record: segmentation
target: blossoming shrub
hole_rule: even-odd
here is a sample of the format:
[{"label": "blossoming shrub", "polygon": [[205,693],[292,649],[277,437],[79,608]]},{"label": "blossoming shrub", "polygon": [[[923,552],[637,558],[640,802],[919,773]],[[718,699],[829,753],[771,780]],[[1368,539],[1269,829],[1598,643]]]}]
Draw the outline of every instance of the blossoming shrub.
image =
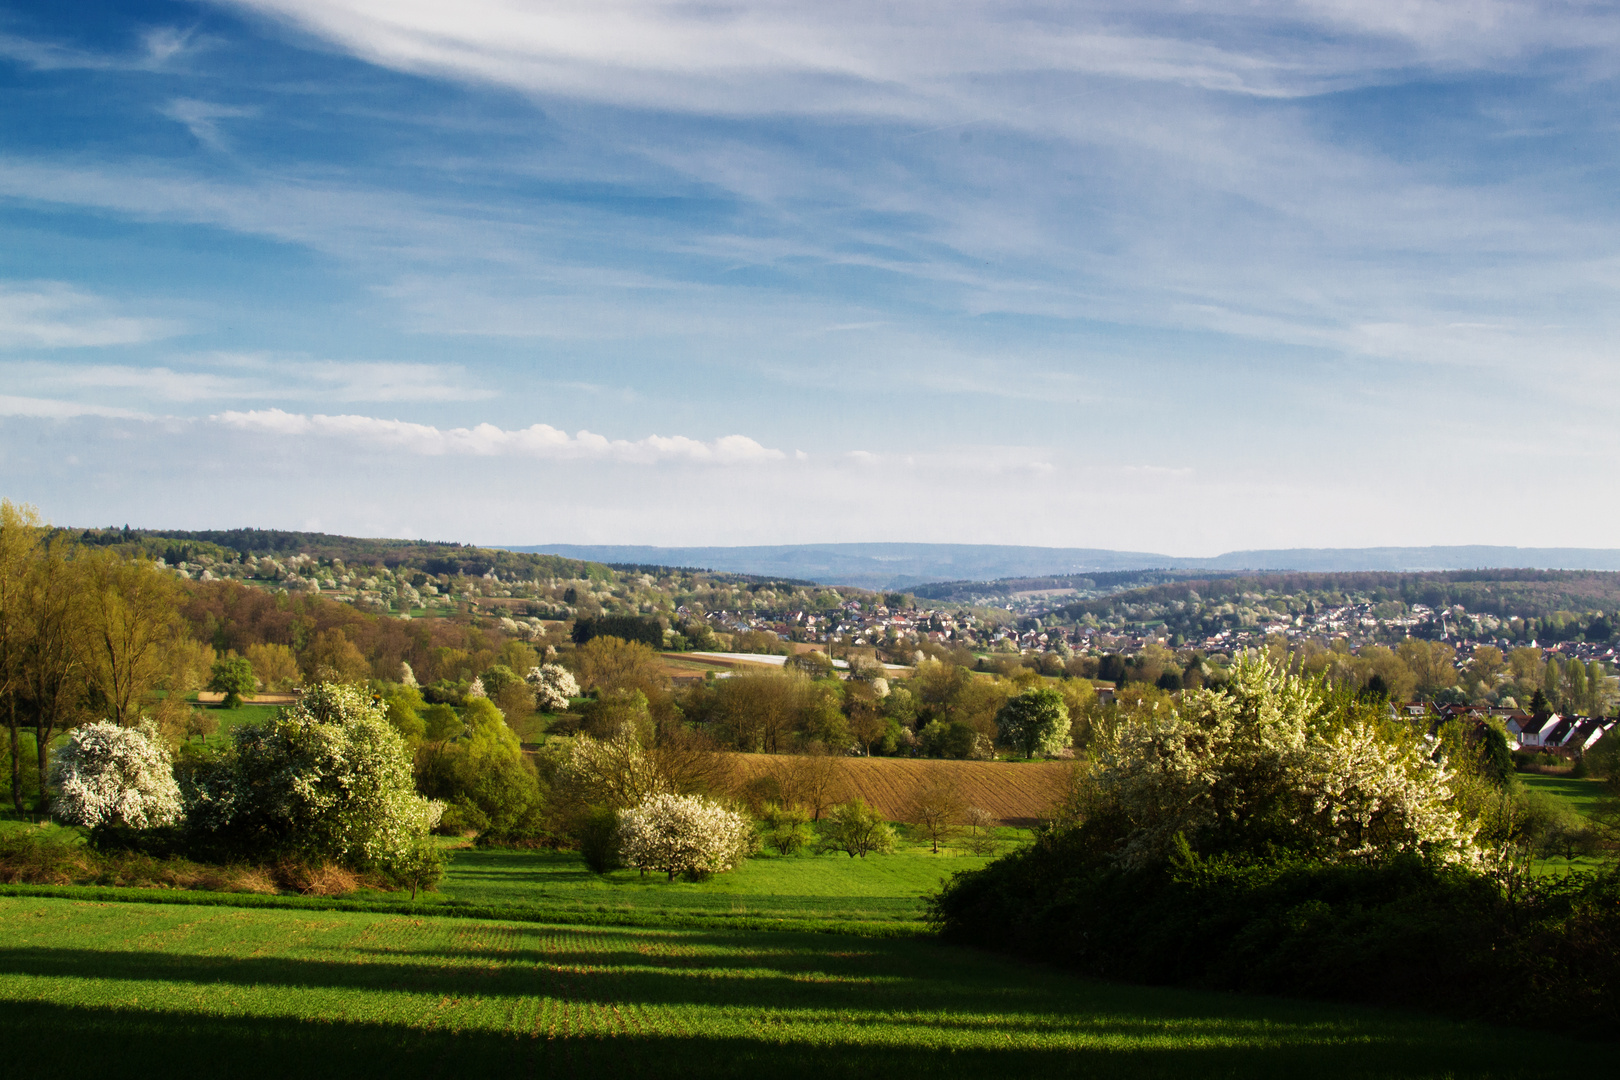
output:
[{"label": "blossoming shrub", "polygon": [[551,713],[562,712],[568,708],[572,699],[580,695],[580,688],[573,674],[560,664],[548,663],[530,669],[524,680],[534,689],[538,711]]},{"label": "blossoming shrub", "polygon": [[749,820],[713,801],[697,796],[666,794],[653,795],[619,814],[619,852],[624,864],[641,869],[665,872],[671,881],[678,875],[699,878],[730,870],[752,851],[753,831]]},{"label": "blossoming shrub", "polygon": [[1091,765],[1080,767],[1065,826],[1084,833],[1088,846],[1111,861],[1133,869],[1163,863],[1182,840],[1200,854],[1281,851],[1312,854],[1328,861],[1369,860],[1412,851],[1448,864],[1477,865],[1481,856],[1470,825],[1453,805],[1452,772],[1411,729],[1377,719],[1371,707],[1327,700],[1319,684],[1251,657],[1238,660],[1225,689],[1187,693],[1179,707],[1132,716],[1093,739]]},{"label": "blossoming shrub", "polygon": [[284,854],[386,872],[419,858],[421,846],[443,807],[416,794],[411,760],[403,739],[365,692],[349,685],[319,682],[303,691],[296,703],[262,725],[244,725],[233,730],[234,754],[217,766],[197,772],[187,785],[188,825],[206,843],[211,842],[228,856],[257,858]]},{"label": "blossoming shrub", "polygon": [[81,726],[72,732],[66,744],[52,753],[49,779],[54,791],[50,806],[55,817],[65,823],[94,827],[119,826],[140,829],[171,825],[179,821],[183,808],[168,749],[154,731],[138,728],[127,728],[105,721]]},{"label": "blossoming shrub", "polygon": [[[931,902],[931,917],[947,939],[1020,951],[1107,977],[1252,991],[1473,1008],[1534,993],[1548,965],[1518,961],[1519,923],[1563,910],[1601,911],[1598,900],[1523,899],[1542,886],[1525,884],[1513,902],[1491,875],[1500,863],[1482,844],[1462,786],[1436,745],[1374,709],[1248,657],[1235,664],[1226,689],[1185,692],[1175,705],[1126,716],[1111,731],[1100,724],[1064,807],[1035,843],[979,870],[957,874]],[[1604,933],[1620,932],[1620,918],[1610,913]]]}]

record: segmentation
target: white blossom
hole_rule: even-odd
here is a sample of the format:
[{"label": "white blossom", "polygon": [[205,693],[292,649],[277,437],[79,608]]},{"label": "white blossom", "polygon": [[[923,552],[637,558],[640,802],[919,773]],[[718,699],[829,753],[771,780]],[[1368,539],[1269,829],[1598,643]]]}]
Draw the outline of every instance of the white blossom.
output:
[{"label": "white blossom", "polygon": [[620,808],[635,806],[653,796],[671,793],[670,782],[650,756],[644,751],[634,733],[626,731],[608,739],[597,739],[583,734],[576,738],[558,772],[555,787],[557,791],[569,793],[582,805],[607,805]]},{"label": "white blossom", "polygon": [[619,814],[620,854],[626,864],[642,869],[666,872],[671,880],[678,874],[713,874],[730,870],[750,853],[754,832],[748,819],[710,800],[696,796],[656,794]]},{"label": "white blossom", "polygon": [[558,664],[549,663],[531,668],[525,677],[526,681],[535,691],[537,708],[544,712],[560,712],[568,707],[572,698],[579,696],[580,689],[576,680],[570,671]]},{"label": "white blossom", "polygon": [[466,694],[467,699],[484,698],[488,696],[481,677],[475,676],[472,681]]},{"label": "white blossom", "polygon": [[420,688],[411,665],[407,662],[402,661],[400,665],[399,680],[402,685],[411,688]]},{"label": "white blossom", "polygon": [[142,828],[173,824],[181,818],[181,800],[167,747],[151,729],[125,728],[104,720],[74,729],[67,743],[51,754],[50,782],[55,790],[51,805],[54,816],[66,823],[88,826],[119,825]]},{"label": "white blossom", "polygon": [[1180,707],[1129,717],[1111,731],[1100,732],[1086,778],[1086,815],[1120,820],[1126,830],[1120,861],[1136,867],[1166,858],[1180,835],[1196,846],[1202,837],[1225,831],[1267,831],[1269,841],[1338,861],[1417,850],[1451,863],[1477,864],[1481,854],[1454,803],[1449,771],[1411,734],[1329,714],[1317,683],[1247,656],[1235,663],[1225,689],[1186,694]]},{"label": "white blossom", "polygon": [[389,865],[405,856],[436,822],[443,808],[416,794],[411,758],[401,737],[367,693],[353,686],[322,683],[304,689],[297,703],[263,725],[241,725],[234,730],[235,756],[226,769],[202,776],[188,791],[188,812],[195,825],[215,829],[233,826],[258,830],[312,854],[354,865]]}]

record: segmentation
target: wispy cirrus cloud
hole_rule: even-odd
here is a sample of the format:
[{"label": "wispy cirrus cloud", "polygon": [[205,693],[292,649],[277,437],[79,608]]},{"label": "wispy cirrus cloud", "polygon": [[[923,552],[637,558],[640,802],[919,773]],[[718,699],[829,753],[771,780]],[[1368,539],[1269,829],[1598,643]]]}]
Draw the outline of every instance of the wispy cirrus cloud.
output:
[{"label": "wispy cirrus cloud", "polygon": [[30,361],[0,364],[0,379],[14,389],[52,397],[118,394],[170,405],[214,401],[471,402],[496,396],[458,365],[326,360],[272,353],[215,353],[178,357],[167,363],[148,366],[129,364],[73,364]]},{"label": "wispy cirrus cloud", "polygon": [[766,447],[750,437],[734,434],[707,441],[681,436],[652,435],[638,440],[613,439],[583,430],[572,435],[544,423],[510,431],[485,422],[476,426],[443,429],[431,425],[358,415],[334,415],[291,413],[279,409],[228,411],[210,418],[230,428],[276,436],[304,438],[313,436],[391,448],[426,456],[465,455],[484,457],[520,457],[569,460],[595,460],[642,464],[673,463],[735,465],[778,461],[787,457],[782,451]]},{"label": "wispy cirrus cloud", "polygon": [[135,420],[152,420],[157,418],[137,410],[72,401],[0,394],[0,416],[63,420],[84,417],[100,417]]},{"label": "wispy cirrus cloud", "polygon": [[1390,4],[1279,0],[1234,6],[1210,0],[1066,3],[1032,0],[835,0],[813,5],[724,0],[698,5],[645,0],[559,0],[544,5],[472,0],[449,7],[431,0],[215,0],[267,14],[384,67],[617,104],[728,115],[795,114],[905,117],[919,121],[984,118],[1012,108],[1051,117],[1062,98],[1049,77],[1091,76],[1257,97],[1289,97],[1384,82],[1415,68],[1455,70],[1486,64],[1511,65],[1545,50],[1586,53],[1617,41],[1620,25],[1602,6],[1502,0],[1462,6],[1437,0]]},{"label": "wispy cirrus cloud", "polygon": [[229,149],[225,135],[220,129],[219,121],[223,120],[249,117],[257,115],[257,109],[234,106],[190,98],[174,98],[158,110],[163,115],[183,125],[199,143],[217,151],[223,152]]},{"label": "wispy cirrus cloud", "polygon": [[151,27],[137,34],[136,48],[119,52],[91,50],[17,34],[0,32],[0,58],[13,60],[37,71],[96,70],[158,71],[168,67],[173,60],[198,47],[201,43],[194,31],[177,27]]},{"label": "wispy cirrus cloud", "polygon": [[38,348],[51,349],[139,344],[171,336],[181,331],[180,324],[172,320],[122,314],[112,302],[62,282],[0,283],[0,348]]}]

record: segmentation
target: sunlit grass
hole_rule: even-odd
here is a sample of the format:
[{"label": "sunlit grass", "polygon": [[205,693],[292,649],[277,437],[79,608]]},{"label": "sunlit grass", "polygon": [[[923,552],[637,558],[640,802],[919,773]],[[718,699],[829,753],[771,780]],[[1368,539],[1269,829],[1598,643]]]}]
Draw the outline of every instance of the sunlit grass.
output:
[{"label": "sunlit grass", "polygon": [[1357,1008],[1110,985],[983,953],[918,941],[767,932],[571,927],[343,913],[199,909],[0,898],[0,1030],[16,1075],[156,1074],[342,1076],[550,1076],[1034,1076],[1547,1076],[1602,1067],[1606,1050],[1535,1033]]},{"label": "sunlit grass", "polygon": [[[894,855],[875,855],[855,860],[841,854],[779,856],[764,852],[733,870],[702,882],[667,881],[663,876],[622,869],[603,876],[591,873],[575,852],[456,850],[440,892],[445,899],[487,905],[535,905],[555,910],[652,911],[749,914],[788,918],[917,921],[923,916],[923,895],[935,891],[952,872],[983,866],[988,858],[953,853],[931,854],[927,845],[903,839]],[[1009,847],[1021,833],[1007,828]]]}]

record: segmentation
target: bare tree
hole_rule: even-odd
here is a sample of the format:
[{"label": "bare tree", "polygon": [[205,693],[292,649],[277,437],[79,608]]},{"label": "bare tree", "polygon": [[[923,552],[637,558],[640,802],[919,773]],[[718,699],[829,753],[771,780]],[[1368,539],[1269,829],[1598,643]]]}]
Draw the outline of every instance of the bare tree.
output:
[{"label": "bare tree", "polygon": [[946,841],[953,835],[966,810],[966,805],[956,780],[944,769],[936,766],[925,773],[920,784],[914,791],[906,807],[906,821],[930,840],[933,852],[937,854],[941,843]]},{"label": "bare tree", "polygon": [[818,821],[829,808],[848,799],[848,778],[844,761],[818,748],[806,754],[784,756],[774,763],[771,772],[777,778],[783,802],[801,806],[811,813],[812,820]]},{"label": "bare tree", "polygon": [[976,806],[967,806],[962,818],[968,829],[966,845],[974,855],[990,855],[996,850],[998,843],[993,831],[999,821],[988,811]]},{"label": "bare tree", "polygon": [[716,687],[715,720],[726,739],[739,750],[772,753],[785,749],[801,718],[807,681],[801,674],[737,673]]}]

